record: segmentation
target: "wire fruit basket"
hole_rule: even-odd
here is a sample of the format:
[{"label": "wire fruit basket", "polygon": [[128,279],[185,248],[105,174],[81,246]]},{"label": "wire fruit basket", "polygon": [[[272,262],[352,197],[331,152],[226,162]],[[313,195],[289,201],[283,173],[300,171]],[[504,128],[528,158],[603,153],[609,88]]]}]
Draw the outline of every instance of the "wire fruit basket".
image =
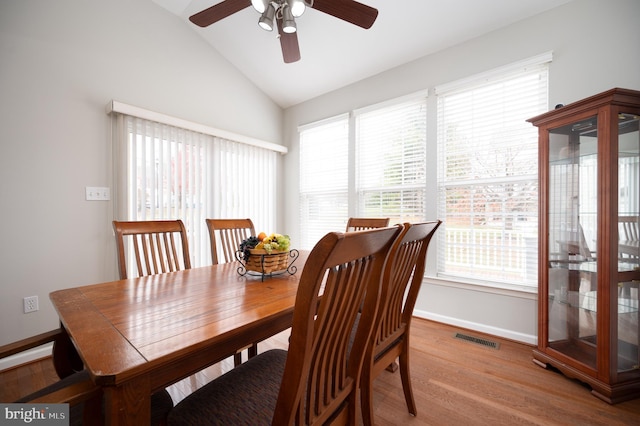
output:
[{"label": "wire fruit basket", "polygon": [[236,259],[242,264],[238,268],[238,272],[240,276],[248,275],[261,276],[262,280],[266,277],[287,273],[291,275],[296,274],[297,268],[294,264],[299,255],[298,250],[294,249],[287,251],[273,251],[270,253],[263,249],[248,249],[249,254],[248,256],[241,250],[236,251]]}]

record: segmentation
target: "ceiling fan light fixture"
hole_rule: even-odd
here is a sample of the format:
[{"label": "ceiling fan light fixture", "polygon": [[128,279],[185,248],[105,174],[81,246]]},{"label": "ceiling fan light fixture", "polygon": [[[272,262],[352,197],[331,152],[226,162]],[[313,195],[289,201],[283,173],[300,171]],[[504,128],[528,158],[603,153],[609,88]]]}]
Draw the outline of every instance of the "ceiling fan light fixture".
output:
[{"label": "ceiling fan light fixture", "polygon": [[366,29],[370,28],[376,20],[379,10],[354,0],[216,0],[215,4],[193,15],[189,16],[189,20],[194,24],[202,28],[206,27],[245,9],[251,6],[261,15],[258,22],[260,27],[270,32],[277,26],[278,38],[280,42],[284,63],[291,63],[300,60],[300,55],[295,18],[301,16],[307,8],[312,8],[341,20]]},{"label": "ceiling fan light fixture", "polygon": [[273,5],[269,4],[259,19],[259,26],[267,31],[273,31],[273,22],[275,14],[275,9]]},{"label": "ceiling fan light fixture", "polygon": [[304,0],[286,0],[291,10],[293,17],[300,17],[305,12],[306,8],[306,4]]},{"label": "ceiling fan light fixture", "polygon": [[270,3],[270,0],[251,0],[251,3],[255,10],[260,13],[264,13]]},{"label": "ceiling fan light fixture", "polygon": [[293,17],[291,9],[288,4],[284,4],[281,8],[282,14],[282,31],[286,33],[295,33],[297,28],[294,17]]}]

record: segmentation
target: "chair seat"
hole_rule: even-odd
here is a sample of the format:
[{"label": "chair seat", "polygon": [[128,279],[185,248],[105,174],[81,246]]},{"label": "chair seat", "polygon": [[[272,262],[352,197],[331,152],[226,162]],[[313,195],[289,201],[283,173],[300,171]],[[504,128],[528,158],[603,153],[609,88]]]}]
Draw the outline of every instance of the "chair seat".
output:
[{"label": "chair seat", "polygon": [[151,395],[151,425],[160,425],[165,424],[169,412],[173,409],[174,405],[173,401],[170,395],[166,389],[163,389]]},{"label": "chair seat", "polygon": [[206,424],[217,425],[270,425],[272,420],[279,392],[288,351],[277,349],[273,349],[255,356],[194,392],[175,406],[169,415],[168,420],[168,425],[202,425]]}]

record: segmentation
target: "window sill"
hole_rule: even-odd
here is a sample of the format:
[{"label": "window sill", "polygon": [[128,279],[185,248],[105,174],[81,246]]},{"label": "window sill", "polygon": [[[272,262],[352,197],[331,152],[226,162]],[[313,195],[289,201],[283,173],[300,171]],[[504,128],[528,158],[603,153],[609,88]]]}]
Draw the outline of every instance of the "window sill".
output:
[{"label": "window sill", "polygon": [[429,276],[425,276],[423,282],[430,285],[435,285],[444,287],[464,289],[465,290],[497,294],[534,300],[537,299],[537,288],[521,285],[498,283],[465,281],[455,280],[452,278],[448,278]]}]

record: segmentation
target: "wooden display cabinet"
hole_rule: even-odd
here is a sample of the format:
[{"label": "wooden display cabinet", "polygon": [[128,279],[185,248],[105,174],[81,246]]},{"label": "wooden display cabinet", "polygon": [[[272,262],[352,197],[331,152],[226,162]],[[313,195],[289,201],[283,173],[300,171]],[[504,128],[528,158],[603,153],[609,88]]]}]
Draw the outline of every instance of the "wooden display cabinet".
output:
[{"label": "wooden display cabinet", "polygon": [[588,383],[594,395],[611,404],[640,397],[640,362],[639,347],[640,331],[638,319],[640,268],[640,239],[638,228],[640,221],[640,91],[613,89],[527,120],[539,128],[539,277],[538,346],[533,352],[533,361],[544,367],[551,365],[567,376]]}]

